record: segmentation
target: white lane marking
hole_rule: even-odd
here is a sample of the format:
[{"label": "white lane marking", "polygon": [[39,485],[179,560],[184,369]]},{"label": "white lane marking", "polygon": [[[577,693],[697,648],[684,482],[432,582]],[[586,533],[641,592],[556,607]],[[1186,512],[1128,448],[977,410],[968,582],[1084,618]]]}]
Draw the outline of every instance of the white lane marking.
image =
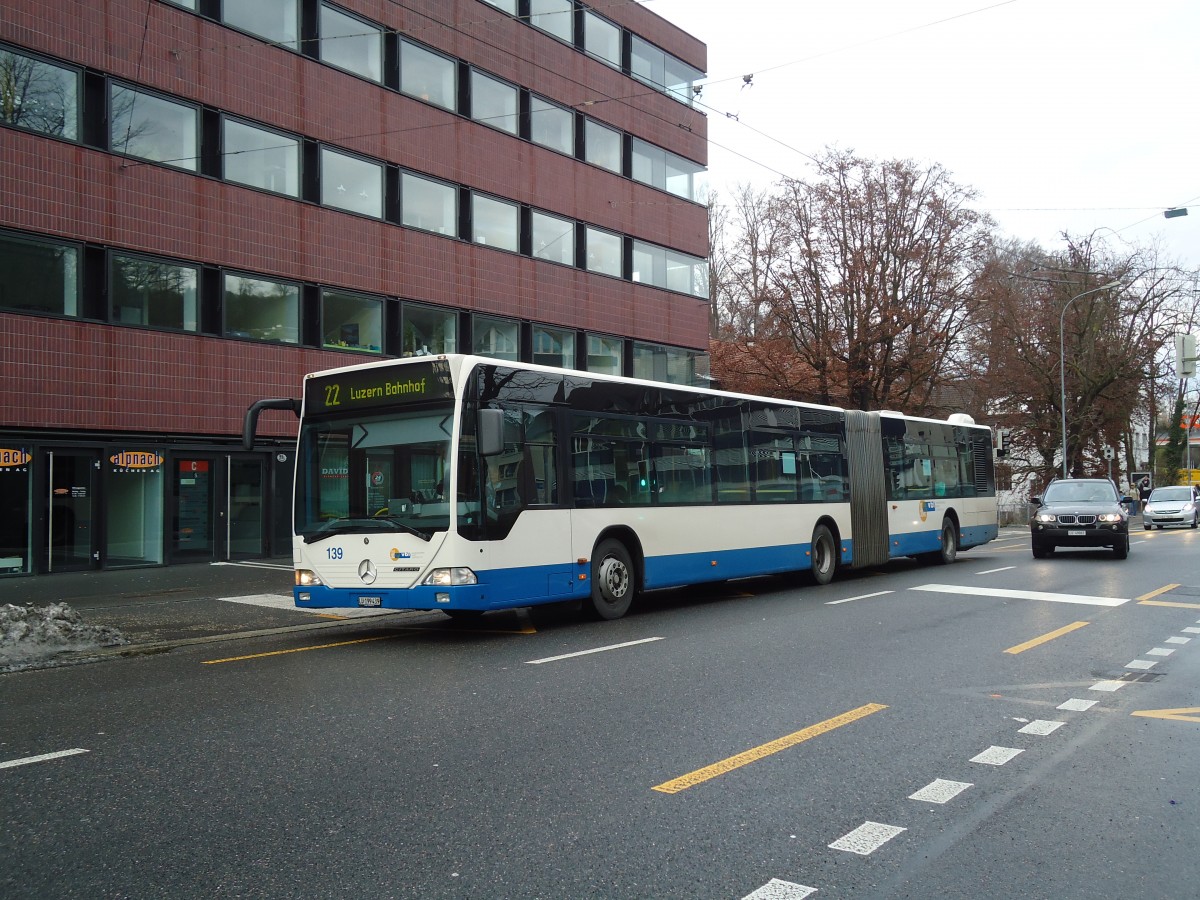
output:
[{"label": "white lane marking", "polygon": [[77,748],[68,750],[55,752],[6,761],[0,763],[0,769],[11,768],[86,753],[91,752],[85,749]]},{"label": "white lane marking", "polygon": [[663,637],[652,637],[613,645],[612,645],[539,659],[525,662],[527,664],[541,664],[593,654],[628,647],[663,640]]},{"label": "white lane marking", "polygon": [[1105,680],[1097,683],[1091,686],[1089,690],[1109,692],[1114,692],[1122,688],[1127,682],[1115,680]]},{"label": "white lane marking", "polygon": [[936,584],[928,584],[909,588],[909,590],[948,593],[975,596],[984,596],[1015,599],[1026,599],[1109,607],[1115,607],[1130,602],[1130,598],[1116,598],[995,588],[972,587]]},{"label": "white lane marking", "polygon": [[1165,643],[1177,645],[1185,645],[1193,639],[1174,636],[1166,639]]},{"label": "white lane marking", "polygon": [[293,565],[268,563],[246,562],[233,562],[221,561],[210,563],[214,566],[231,566],[289,571],[294,569]]},{"label": "white lane marking", "polygon": [[1093,700],[1075,699],[1071,699],[1056,707],[1060,710],[1075,711],[1086,711],[1096,704],[1098,701]]},{"label": "white lane marking", "polygon": [[1200,634],[1200,627],[1187,627],[1182,629],[1183,633],[1188,634]]},{"label": "white lane marking", "polygon": [[991,574],[1004,571],[1011,570],[1016,568],[1016,566],[1007,566],[1001,568],[986,570],[975,573],[977,575],[982,575]]},{"label": "white lane marking", "polygon": [[972,787],[974,783],[967,783],[940,779],[936,780],[920,790],[909,796],[909,799],[939,804],[944,804],[955,797],[967,788]]},{"label": "white lane marking", "polygon": [[1145,671],[1151,669],[1156,663],[1156,661],[1152,661],[1137,659],[1125,664],[1125,668]]},{"label": "white lane marking", "polygon": [[1066,723],[1060,721],[1040,720],[1035,720],[1019,729],[1019,733],[1045,736],[1050,734]]},{"label": "white lane marking", "polygon": [[376,608],[347,608],[313,609],[295,607],[293,595],[260,594],[235,597],[218,598],[223,602],[228,602],[289,611],[307,614],[322,614],[335,615],[341,618],[370,617],[395,612],[395,610]]},{"label": "white lane marking", "polygon": [[830,844],[829,848],[850,852],[866,856],[873,852],[885,843],[906,830],[906,828],[868,821],[862,825]]},{"label": "white lane marking", "polygon": [[824,605],[836,605],[853,601],[875,597],[892,593],[895,591],[886,590],[858,596],[834,601],[829,601]]},{"label": "white lane marking", "polygon": [[1176,651],[1173,649],[1157,647],[1147,651],[1144,655],[1148,656],[1165,657],[1171,656]]},{"label": "white lane marking", "polygon": [[772,878],[770,882],[743,898],[743,900],[802,900],[817,892],[816,888],[801,885]]},{"label": "white lane marking", "polygon": [[1005,764],[1024,751],[1021,749],[1001,747],[993,745],[970,760],[972,762],[990,765],[1000,766]]}]

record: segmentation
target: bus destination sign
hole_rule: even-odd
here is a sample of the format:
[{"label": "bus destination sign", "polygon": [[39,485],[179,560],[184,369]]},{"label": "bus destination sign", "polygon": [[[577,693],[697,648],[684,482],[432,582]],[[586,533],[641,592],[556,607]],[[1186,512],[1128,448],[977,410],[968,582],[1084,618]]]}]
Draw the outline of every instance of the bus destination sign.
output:
[{"label": "bus destination sign", "polygon": [[403,405],[428,400],[451,399],[453,394],[449,365],[444,359],[418,362],[310,377],[305,381],[305,414],[309,415],[388,406]]}]

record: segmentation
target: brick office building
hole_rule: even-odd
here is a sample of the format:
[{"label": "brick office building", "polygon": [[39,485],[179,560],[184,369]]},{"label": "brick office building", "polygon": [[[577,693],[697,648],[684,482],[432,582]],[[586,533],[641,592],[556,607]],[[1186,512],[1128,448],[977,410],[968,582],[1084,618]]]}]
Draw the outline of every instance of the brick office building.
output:
[{"label": "brick office building", "polygon": [[704,46],[635,2],[587,6],[575,0],[95,0],[5,0],[0,37],[0,573],[14,575],[287,553],[293,417],[265,414],[254,453],[239,448],[242,414],[256,398],[297,395],[303,373],[377,357],[460,351],[681,382],[695,380],[707,347],[707,216],[696,195],[706,160],[706,122],[690,101],[706,63]]}]

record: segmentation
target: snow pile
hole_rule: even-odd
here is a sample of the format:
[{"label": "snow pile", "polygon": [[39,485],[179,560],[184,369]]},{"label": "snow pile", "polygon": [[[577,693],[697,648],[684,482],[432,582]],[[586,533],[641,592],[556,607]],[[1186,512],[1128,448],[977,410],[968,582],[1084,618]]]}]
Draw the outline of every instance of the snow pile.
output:
[{"label": "snow pile", "polygon": [[129,644],[128,640],[118,629],[108,626],[92,626],[83,623],[79,613],[65,603],[55,603],[44,607],[0,605],[0,671],[11,671],[51,660],[61,653],[85,651],[105,647]]}]

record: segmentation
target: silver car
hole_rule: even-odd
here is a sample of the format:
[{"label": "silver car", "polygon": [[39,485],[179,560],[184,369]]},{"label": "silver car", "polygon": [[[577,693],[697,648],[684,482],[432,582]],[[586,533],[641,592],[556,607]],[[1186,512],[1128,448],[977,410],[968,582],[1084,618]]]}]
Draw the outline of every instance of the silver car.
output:
[{"label": "silver car", "polygon": [[1154,489],[1148,499],[1142,515],[1144,530],[1151,530],[1156,526],[1163,528],[1169,525],[1189,526],[1195,530],[1200,520],[1196,490],[1190,486],[1167,486]]}]

